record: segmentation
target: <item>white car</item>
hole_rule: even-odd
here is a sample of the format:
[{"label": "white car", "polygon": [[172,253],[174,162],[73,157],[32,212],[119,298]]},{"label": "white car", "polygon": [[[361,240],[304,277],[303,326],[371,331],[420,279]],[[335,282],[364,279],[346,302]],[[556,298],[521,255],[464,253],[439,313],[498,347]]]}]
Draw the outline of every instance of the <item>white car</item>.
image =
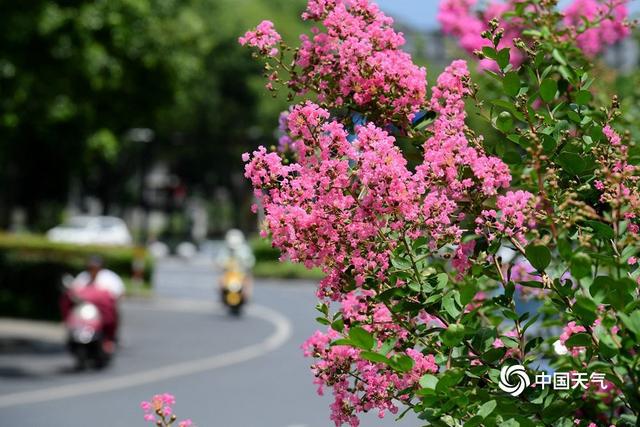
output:
[{"label": "white car", "polygon": [[124,221],[120,218],[107,216],[76,216],[71,218],[66,222],[48,231],[47,236],[49,240],[56,242],[71,243],[89,245],[132,245],[132,237]]}]

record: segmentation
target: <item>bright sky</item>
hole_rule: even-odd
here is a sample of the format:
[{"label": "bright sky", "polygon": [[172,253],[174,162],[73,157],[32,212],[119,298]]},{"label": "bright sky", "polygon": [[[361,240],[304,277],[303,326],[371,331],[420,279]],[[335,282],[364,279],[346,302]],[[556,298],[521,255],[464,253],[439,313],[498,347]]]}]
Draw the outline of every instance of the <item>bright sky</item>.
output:
[{"label": "bright sky", "polygon": [[[417,28],[422,28],[433,29],[437,27],[436,17],[439,0],[374,0],[384,11],[398,20],[411,25]],[[640,0],[631,0],[630,5],[630,11],[635,15],[640,15]],[[565,4],[571,1],[565,0],[560,3]]]}]

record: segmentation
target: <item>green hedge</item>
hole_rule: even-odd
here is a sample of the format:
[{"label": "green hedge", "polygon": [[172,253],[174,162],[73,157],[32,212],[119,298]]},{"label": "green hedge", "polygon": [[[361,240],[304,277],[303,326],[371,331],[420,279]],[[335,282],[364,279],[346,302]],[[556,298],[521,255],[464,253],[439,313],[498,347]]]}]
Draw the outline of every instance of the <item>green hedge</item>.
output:
[{"label": "green hedge", "polygon": [[272,247],[270,240],[258,236],[250,239],[250,243],[256,260],[256,264],[253,271],[254,276],[262,278],[299,279],[318,280],[322,279],[325,276],[319,268],[307,269],[304,265],[292,263],[287,261],[283,262],[279,262],[280,251]]},{"label": "green hedge", "polygon": [[256,260],[256,264],[265,261],[279,261],[280,251],[276,248],[272,247],[270,239],[266,238],[261,238],[260,236],[256,236],[251,238],[249,242]]},{"label": "green hedge", "polygon": [[[41,236],[0,234],[0,312],[2,316],[55,320],[59,318],[58,301],[62,275],[67,274],[75,275],[82,271],[90,255],[99,255],[104,258],[106,268],[112,270],[127,280],[131,275],[135,249],[125,247],[83,246],[70,244],[54,243]],[[145,262],[144,283],[150,283],[153,267],[152,259],[144,252]]]}]

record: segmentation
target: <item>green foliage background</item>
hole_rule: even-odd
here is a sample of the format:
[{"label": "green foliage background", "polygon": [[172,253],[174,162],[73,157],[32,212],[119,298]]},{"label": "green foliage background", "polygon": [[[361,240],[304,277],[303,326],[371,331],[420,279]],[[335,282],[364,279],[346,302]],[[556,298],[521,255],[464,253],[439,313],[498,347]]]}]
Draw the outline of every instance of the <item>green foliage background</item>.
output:
[{"label": "green foliage background", "polygon": [[[28,0],[0,3],[0,138],[0,226],[7,226],[10,206],[22,206],[27,209],[29,225],[42,229],[57,222],[59,209],[64,205],[72,180],[80,183],[83,191],[97,195],[108,209],[114,202],[125,204],[135,202],[137,188],[132,179],[141,159],[148,163],[153,159],[165,159],[190,187],[208,190],[215,186],[232,186],[232,178],[241,171],[240,153],[253,146],[272,143],[277,114],[286,105],[279,99],[274,100],[263,91],[259,71],[249,54],[238,46],[237,38],[260,17],[273,20],[287,37],[303,30],[296,18],[302,9],[302,1],[216,0]],[[149,148],[129,141],[124,137],[127,130],[136,127],[152,128],[157,136]],[[235,203],[243,203],[239,195]]]}]

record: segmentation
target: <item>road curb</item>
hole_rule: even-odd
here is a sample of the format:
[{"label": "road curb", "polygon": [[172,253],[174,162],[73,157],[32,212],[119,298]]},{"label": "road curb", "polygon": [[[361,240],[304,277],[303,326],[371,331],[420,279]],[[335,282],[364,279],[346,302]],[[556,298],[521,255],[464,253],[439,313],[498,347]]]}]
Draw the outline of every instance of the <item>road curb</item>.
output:
[{"label": "road curb", "polygon": [[38,321],[32,320],[8,318],[0,318],[0,340],[18,339],[23,340],[33,340],[59,342],[63,342],[65,338],[65,331],[63,325],[57,322]]}]

